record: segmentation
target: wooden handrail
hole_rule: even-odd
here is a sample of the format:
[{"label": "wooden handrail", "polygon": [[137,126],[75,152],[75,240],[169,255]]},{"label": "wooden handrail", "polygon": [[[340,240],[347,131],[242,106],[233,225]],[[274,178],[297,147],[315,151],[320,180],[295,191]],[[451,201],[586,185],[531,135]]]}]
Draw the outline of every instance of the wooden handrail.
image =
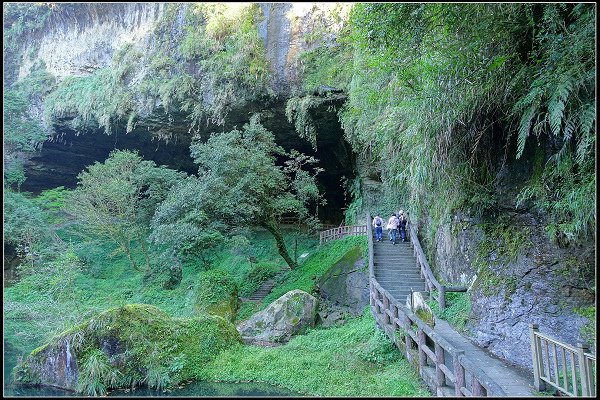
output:
[{"label": "wooden handrail", "polygon": [[335,240],[351,235],[363,235],[367,234],[367,225],[354,225],[352,226],[342,226],[335,228],[330,229],[320,232],[320,244],[324,243],[331,240]]},{"label": "wooden handrail", "polygon": [[[372,264],[371,259],[369,263],[370,277],[370,298],[371,310],[378,324],[383,328],[386,335],[400,347],[394,337],[395,332],[401,332],[404,337],[404,352],[407,359],[412,362],[418,362],[420,375],[427,382],[432,382],[432,378],[425,379],[425,366],[434,366],[436,371],[435,390],[448,382],[454,382],[456,396],[477,396],[482,395],[484,391],[487,396],[507,396],[506,392],[486,374],[481,368],[477,366],[464,355],[464,351],[458,349],[451,344],[417,316],[405,305],[399,302],[385,289],[381,286],[372,273]],[[454,366],[453,370],[447,367],[444,362],[446,355],[450,357]],[[411,354],[411,349],[416,346],[418,358]],[[466,371],[472,378],[469,383],[465,381]],[[372,249],[372,237],[369,244],[370,251]],[[428,342],[433,343],[433,349],[427,344]]]},{"label": "wooden handrail", "polygon": [[586,351],[590,348],[585,344],[579,344],[575,347],[568,345],[539,332],[539,326],[535,324],[530,324],[531,347],[533,364],[535,390],[542,391],[546,389],[546,385],[550,385],[566,395],[575,397],[582,396],[595,396],[596,390],[596,383],[594,375],[596,356]]},{"label": "wooden handrail", "polygon": [[[373,236],[370,213],[366,212],[369,261],[369,280],[371,312],[388,337],[401,348],[394,337],[396,332],[401,332],[404,337],[404,352],[406,357],[410,362],[418,360],[419,372],[426,382],[433,382],[423,376],[425,370],[424,366],[431,364],[435,367],[436,372],[434,393],[439,387],[446,386],[445,382],[454,382],[456,395],[461,396],[467,395],[477,396],[482,395],[484,391],[487,396],[506,396],[505,391],[497,384],[480,368],[476,366],[464,355],[464,351],[457,349],[417,316],[404,304],[396,299],[384,288],[379,284],[374,274],[373,243]],[[443,288],[436,280],[427,263],[414,229],[410,232],[412,242],[424,262],[420,264],[423,275],[430,279],[430,285]],[[454,366],[453,371],[445,365],[446,356],[451,357]],[[410,350],[416,345],[418,356],[416,360]],[[472,378],[470,382],[465,382],[465,370]],[[444,290],[440,290],[440,297],[444,296]],[[426,343],[433,343],[433,349]],[[464,288],[451,288],[461,290]]]},{"label": "wooden handrail", "polygon": [[[428,263],[419,241],[416,230],[412,223],[411,223],[409,219],[408,223],[410,235],[410,239],[413,245],[414,253],[420,268],[423,277],[425,278],[427,287],[429,288],[430,296],[438,301],[440,310],[444,310],[446,305],[446,292],[466,292],[467,288],[462,286],[450,287],[445,286],[439,283],[435,277]],[[437,294],[433,294],[433,288],[437,289]]]}]

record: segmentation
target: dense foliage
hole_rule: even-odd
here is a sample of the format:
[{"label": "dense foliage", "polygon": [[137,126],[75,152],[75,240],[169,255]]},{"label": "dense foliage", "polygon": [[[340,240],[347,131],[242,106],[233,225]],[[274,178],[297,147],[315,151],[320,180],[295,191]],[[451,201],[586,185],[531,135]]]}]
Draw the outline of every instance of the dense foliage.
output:
[{"label": "dense foliage", "polygon": [[[129,43],[124,45],[114,53],[111,66],[99,69],[89,76],[69,77],[61,82],[45,103],[45,113],[48,120],[67,119],[71,128],[79,132],[93,131],[99,127],[109,135],[118,129],[133,130],[139,118],[157,110],[169,117],[186,115],[192,130],[210,124],[223,125],[229,112],[259,98],[269,98],[272,94],[267,84],[269,73],[262,43],[256,29],[258,4],[237,4],[173,3],[165,5],[165,10],[156,25],[154,33],[155,51],[147,53]],[[173,133],[168,129],[158,129],[153,133],[163,139],[170,139]],[[183,14],[183,20],[176,17]]]},{"label": "dense foliage", "polygon": [[141,270],[132,254],[132,245],[139,246],[145,257],[145,271],[150,272],[150,255],[146,243],[150,221],[158,204],[166,197],[169,190],[178,180],[184,178],[186,174],[169,169],[163,166],[157,167],[153,161],[145,161],[136,153],[128,151],[113,151],[104,163],[96,162],[78,175],[79,185],[69,198],[67,210],[72,217],[83,225],[85,234],[102,237],[119,245],[118,250],[126,254],[134,270]]},{"label": "dense foliage", "polygon": [[[339,32],[336,44],[352,43],[352,57],[338,47],[327,46],[338,61],[337,74],[331,74],[329,65],[321,64],[314,48],[305,57],[305,83],[319,77],[320,83],[347,89],[348,100],[339,114],[348,139],[355,149],[373,162],[381,162],[381,174],[387,196],[413,209],[415,217],[426,214],[433,217],[434,225],[456,209],[467,208],[478,214],[497,212],[501,205],[494,193],[504,164],[538,147],[542,152],[539,168],[521,192],[519,206],[531,199],[539,210],[549,214],[548,229],[551,237],[568,242],[584,240],[592,234],[595,223],[595,202],[585,201],[594,195],[595,97],[594,19],[596,6],[589,4],[357,4],[353,9],[346,28]],[[299,109],[294,117],[299,134],[314,135],[306,110],[318,104],[311,97],[290,99],[288,109]],[[498,164],[496,156],[505,153],[505,163]],[[530,136],[535,136],[538,142],[533,144]]]},{"label": "dense foliage", "polygon": [[[178,334],[204,335],[198,320],[218,320],[206,317],[174,321],[168,318],[212,313],[233,321],[246,317],[292,289],[315,291],[315,282],[350,250],[366,247],[364,237],[347,238],[319,247],[311,233],[283,231],[280,221],[291,214],[311,226],[318,226],[312,212],[323,201],[315,183],[317,160],[295,151],[286,152],[254,116],[241,128],[201,137],[201,125],[224,125],[231,110],[272,100],[264,45],[258,34],[258,4],[167,4],[156,28],[151,51],[147,55],[130,43],[114,52],[112,65],[86,75],[57,81],[38,63],[25,78],[7,87],[4,94],[4,247],[18,256],[20,281],[5,289],[6,338],[24,353],[68,328],[71,335],[84,332],[96,341],[96,332],[115,324],[144,366],[117,374],[96,342],[81,343],[81,390],[92,395],[104,393],[108,387],[145,382],[159,389],[183,379],[263,380],[314,395],[388,395],[427,394],[415,384],[417,378],[365,315],[342,328],[313,331],[276,350],[231,346],[217,361],[210,337],[202,347]],[[286,115],[301,136],[316,144],[317,127],[310,110],[327,106],[337,112],[349,142],[368,164],[377,164],[385,189],[379,205],[386,209],[400,203],[435,229],[458,209],[487,218],[473,264],[479,276],[477,287],[487,296],[502,290],[507,297],[517,289],[518,278],[506,268],[530,244],[530,230],[517,230],[501,216],[507,204],[523,212],[535,211],[544,216],[547,234],[562,246],[582,242],[595,236],[595,152],[596,136],[595,4],[536,4],[362,3],[354,5],[348,20],[338,17],[335,31],[321,21],[305,41],[309,49],[300,56],[302,79],[287,102]],[[188,118],[190,133],[197,133],[190,148],[199,173],[191,176],[156,165],[129,151],[117,151],[79,174],[79,186],[72,192],[59,187],[34,197],[14,191],[25,181],[24,160],[39,150],[54,122],[66,123],[74,132],[134,130],[139,119],[158,110],[173,118]],[[44,26],[54,11],[47,3],[8,3],[4,8],[5,68],[21,56],[17,39]],[[463,328],[472,307],[467,294],[449,294],[447,310],[434,312]],[[514,198],[500,199],[498,194],[508,163],[526,165]],[[346,209],[346,222],[354,222],[363,211],[362,176],[344,183],[353,200]],[[251,295],[263,282],[278,275],[277,285],[261,304],[238,304],[238,295]],[[165,312],[146,306],[117,307],[85,323],[95,313],[135,301],[160,306]],[[164,126],[152,133],[164,139],[174,133]],[[595,306],[579,310],[592,322]],[[192,348],[191,361],[177,352]],[[299,260],[297,245],[311,255]],[[293,270],[281,273],[282,258]],[[159,327],[146,328],[148,315]],[[586,325],[586,335],[595,337],[595,330]],[[398,377],[399,367],[408,380]]]},{"label": "dense foliage", "polygon": [[[285,215],[293,215],[306,222],[316,222],[308,207],[320,204],[320,198],[314,176],[320,171],[310,166],[316,162],[313,158],[294,151],[288,154],[275,143],[273,134],[265,129],[254,117],[243,129],[212,135],[205,143],[197,140],[190,147],[192,156],[199,167],[199,177],[190,179],[178,186],[158,209],[153,221],[153,240],[160,243],[173,243],[171,237],[177,237],[176,250],[185,249],[195,242],[195,247],[208,245],[220,236],[218,232],[224,231],[231,235],[250,226],[260,226],[268,230],[276,239],[280,253],[291,269],[298,265],[290,256],[280,229],[281,218]],[[276,163],[276,156],[288,158],[282,167]]]}]

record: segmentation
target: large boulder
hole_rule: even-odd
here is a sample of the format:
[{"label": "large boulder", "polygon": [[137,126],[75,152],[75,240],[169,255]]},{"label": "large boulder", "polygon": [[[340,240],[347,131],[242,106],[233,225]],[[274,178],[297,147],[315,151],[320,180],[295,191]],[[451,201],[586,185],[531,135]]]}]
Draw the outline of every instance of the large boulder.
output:
[{"label": "large boulder", "polygon": [[199,367],[215,358],[221,351],[236,343],[241,343],[241,338],[234,325],[221,317],[208,315],[192,318],[172,318],[156,307],[142,304],[131,304],[110,309],[59,335],[49,343],[35,350],[13,369],[15,382],[25,384],[41,384],[80,392],[92,396],[103,395],[111,388],[129,388],[144,384],[158,389],[162,389],[194,377]]},{"label": "large boulder", "polygon": [[255,314],[249,319],[239,324],[237,328],[243,339],[248,343],[261,342],[287,342],[293,335],[301,333],[310,327],[314,326],[316,317],[316,313],[318,302],[315,297],[301,290],[293,290],[283,295],[264,310]]},{"label": "large boulder", "polygon": [[362,315],[364,309],[369,303],[369,295],[368,272],[366,264],[361,256],[361,248],[357,247],[350,250],[319,279],[316,285],[322,299],[342,308],[344,312],[348,312],[354,316]]}]

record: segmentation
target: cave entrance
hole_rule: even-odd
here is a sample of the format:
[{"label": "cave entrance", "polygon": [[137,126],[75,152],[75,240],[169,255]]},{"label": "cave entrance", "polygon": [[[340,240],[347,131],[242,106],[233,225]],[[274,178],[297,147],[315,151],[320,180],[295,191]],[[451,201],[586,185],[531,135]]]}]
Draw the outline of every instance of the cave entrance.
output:
[{"label": "cave entrance", "polygon": [[284,112],[286,103],[281,103],[273,108],[269,118],[260,121],[265,128],[274,133],[277,143],[287,151],[294,149],[318,159],[318,166],[324,169],[317,177],[317,184],[326,201],[326,205],[320,206],[317,212],[317,216],[322,223],[339,225],[344,219],[344,213],[351,200],[347,195],[344,182],[350,182],[356,178],[356,156],[351,147],[344,137],[344,133],[335,110],[342,105],[342,101],[337,100],[335,104],[326,103],[309,111],[314,122],[316,130],[316,151],[308,140],[299,137],[293,125],[289,123]]},{"label": "cave entrance", "polygon": [[145,160],[152,160],[157,164],[184,171],[189,174],[197,172],[197,167],[193,162],[189,151],[190,139],[184,135],[179,140],[167,142],[153,138],[149,132],[140,130],[135,130],[129,133],[116,133],[108,135],[101,130],[80,134],[70,129],[57,129],[59,138],[44,143],[42,149],[25,163],[26,173],[27,178],[21,186],[21,190],[37,194],[44,190],[50,189],[61,186],[71,189],[76,187],[78,174],[88,166],[98,162],[104,162],[112,150],[137,150]]},{"label": "cave entrance", "polygon": [[[197,165],[193,163],[189,149],[191,138],[187,131],[187,123],[168,127],[176,130],[172,136],[174,140],[168,142],[154,138],[150,132],[159,129],[159,125],[141,125],[126,135],[124,126],[118,128],[115,134],[107,135],[100,129],[80,134],[69,128],[64,124],[54,125],[60,140],[46,141],[39,153],[26,161],[27,178],[20,188],[25,191],[37,194],[44,190],[62,186],[75,189],[77,182],[77,175],[88,166],[96,162],[104,162],[112,151],[118,149],[137,150],[144,159],[192,174],[197,174]],[[356,157],[350,145],[344,138],[344,133],[334,109],[342,105],[339,99],[333,108],[327,103],[310,111],[317,133],[316,151],[307,140],[300,137],[285,116],[285,101],[277,102],[269,109],[269,117],[261,119],[261,123],[275,135],[276,142],[287,151],[294,149],[318,159],[318,166],[324,169],[317,177],[317,184],[326,201],[326,205],[318,207],[317,216],[322,223],[339,225],[344,219],[344,214],[349,202],[344,184],[353,180],[356,175],[355,169]],[[235,127],[239,129],[246,122],[240,112],[227,127],[210,127],[207,131],[225,131]],[[185,116],[178,116],[177,120],[185,121]],[[251,113],[242,113],[247,117]]]}]

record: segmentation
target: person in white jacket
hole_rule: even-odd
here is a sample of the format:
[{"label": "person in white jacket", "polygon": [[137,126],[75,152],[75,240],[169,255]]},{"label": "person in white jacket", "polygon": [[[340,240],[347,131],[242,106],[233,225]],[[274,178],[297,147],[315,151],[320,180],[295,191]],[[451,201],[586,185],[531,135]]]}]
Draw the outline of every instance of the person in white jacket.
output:
[{"label": "person in white jacket", "polygon": [[399,223],[398,219],[395,213],[393,213],[390,217],[387,224],[388,234],[390,241],[392,241],[395,246],[396,243],[397,231]]}]

